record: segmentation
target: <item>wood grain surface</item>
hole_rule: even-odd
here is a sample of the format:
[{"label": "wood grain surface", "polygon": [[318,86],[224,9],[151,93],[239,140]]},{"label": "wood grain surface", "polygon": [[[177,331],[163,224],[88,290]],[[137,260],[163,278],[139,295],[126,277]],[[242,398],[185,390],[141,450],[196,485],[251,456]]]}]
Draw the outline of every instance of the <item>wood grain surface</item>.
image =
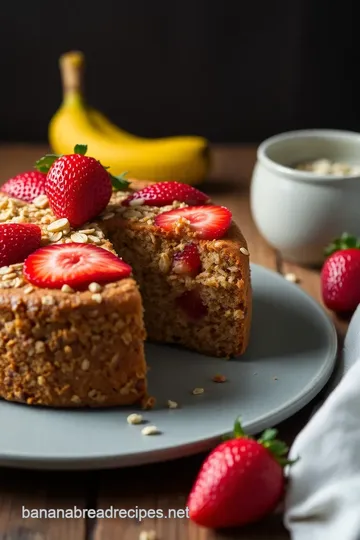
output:
[{"label": "wood grain surface", "polygon": [[[284,540],[290,538],[283,526],[281,513],[275,514],[260,523],[240,529],[223,532],[211,531],[197,527],[186,518],[185,511],[186,499],[204,455],[154,465],[131,468],[124,470],[72,473],[1,470],[0,497],[0,540],[138,540],[141,531],[156,531],[158,540],[263,540],[267,539]],[[252,146],[217,147],[213,148],[213,168],[211,177],[203,189],[210,194],[215,203],[229,207],[248,241],[251,261],[260,264],[280,273],[294,272],[299,279],[299,285],[320,302],[319,272],[298,267],[282,260],[279,254],[267,245],[254,226],[250,213],[248,191],[251,176],[256,157],[256,149]],[[94,518],[91,513],[84,519],[40,519],[22,517],[22,509],[73,509],[75,505],[79,509],[95,510],[100,508],[105,511],[111,509],[123,510],[150,509],[155,517],[149,517],[142,519],[115,517]],[[23,145],[3,145],[0,149],[0,183],[6,181],[10,176],[32,168],[35,161],[47,151],[47,147]],[[307,421],[313,407],[312,403],[299,413],[279,426],[279,435],[290,444]],[[341,338],[344,334],[348,323],[335,320]],[[166,515],[169,509],[180,512],[178,517],[160,518],[160,514]]]}]

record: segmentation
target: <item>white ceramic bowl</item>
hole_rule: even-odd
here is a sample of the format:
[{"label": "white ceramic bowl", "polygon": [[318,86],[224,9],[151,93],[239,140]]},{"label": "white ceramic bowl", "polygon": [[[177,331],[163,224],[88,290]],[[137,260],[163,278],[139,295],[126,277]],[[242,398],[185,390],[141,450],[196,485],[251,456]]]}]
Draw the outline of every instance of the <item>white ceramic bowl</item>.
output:
[{"label": "white ceramic bowl", "polygon": [[293,168],[298,163],[323,159],[355,165],[360,165],[360,134],[352,132],[332,130],[304,130],[285,133],[269,138],[258,147],[257,160],[252,176],[250,199],[253,218],[262,236],[287,260],[306,265],[320,265],[323,261],[323,252],[327,244],[344,232],[360,236],[360,175],[348,176],[320,176],[310,172],[297,170]]}]

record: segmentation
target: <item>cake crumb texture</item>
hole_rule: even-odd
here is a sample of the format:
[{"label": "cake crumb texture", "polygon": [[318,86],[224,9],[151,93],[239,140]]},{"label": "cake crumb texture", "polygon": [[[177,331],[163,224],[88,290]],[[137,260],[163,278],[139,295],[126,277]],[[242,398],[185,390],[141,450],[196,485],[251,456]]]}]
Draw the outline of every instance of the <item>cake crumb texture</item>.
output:
[{"label": "cake crumb texture", "polygon": [[[44,304],[36,292],[23,297],[17,292],[10,295],[0,294],[0,315],[3,322],[0,331],[0,393],[5,399],[39,405],[62,406],[86,406],[93,407],[141,403],[147,400],[146,369],[143,346],[145,334],[141,301],[134,280],[126,280],[106,289],[101,305],[90,300],[91,292],[85,293],[89,298],[82,296],[82,303],[78,294],[68,295],[66,301],[61,292],[54,295],[54,304]],[[121,305],[117,300],[119,294],[122,299]]]}]

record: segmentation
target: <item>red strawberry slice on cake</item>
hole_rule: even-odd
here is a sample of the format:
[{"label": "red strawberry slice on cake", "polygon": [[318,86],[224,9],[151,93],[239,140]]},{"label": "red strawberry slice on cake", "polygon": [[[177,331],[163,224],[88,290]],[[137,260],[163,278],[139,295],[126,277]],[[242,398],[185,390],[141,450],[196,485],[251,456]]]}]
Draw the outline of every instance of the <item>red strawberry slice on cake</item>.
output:
[{"label": "red strawberry slice on cake", "polygon": [[67,244],[54,244],[38,249],[27,258],[24,265],[24,275],[31,284],[43,288],[59,289],[66,284],[76,290],[86,289],[91,282],[103,284],[129,277],[132,271],[131,267],[114,254],[102,248],[87,244],[69,243]]},{"label": "red strawberry slice on cake", "polygon": [[174,182],[162,182],[150,185],[133,194],[123,201],[122,205],[129,206],[138,206],[142,205],[155,206],[163,206],[170,205],[175,201],[182,202],[191,205],[201,205],[205,204],[209,201],[209,197],[197,189],[189,185],[173,181]]},{"label": "red strawberry slice on cake", "polygon": [[204,304],[199,293],[196,289],[195,289],[184,292],[176,299],[176,304],[185,314],[191,321],[196,322],[206,316],[208,311],[206,306]]},{"label": "red strawberry slice on cake", "polygon": [[196,245],[192,243],[186,244],[183,250],[176,253],[174,256],[172,269],[174,273],[182,275],[182,274],[186,274],[195,277],[198,273],[201,266],[201,261],[198,250]]},{"label": "red strawberry slice on cake", "polygon": [[30,203],[39,196],[45,194],[45,186],[46,174],[36,171],[28,171],[11,178],[1,186],[1,191],[14,198]]},{"label": "red strawberry slice on cake", "polygon": [[39,226],[34,224],[26,224],[9,223],[0,225],[0,266],[6,266],[18,263],[23,262],[27,256],[40,247],[41,243],[41,230]]},{"label": "red strawberry slice on cake", "polygon": [[176,232],[177,227],[189,227],[190,230],[195,233],[198,238],[210,240],[218,239],[223,237],[231,225],[232,215],[228,209],[222,206],[209,205],[186,207],[164,212],[156,216],[155,220],[155,224],[164,230],[169,231]]}]

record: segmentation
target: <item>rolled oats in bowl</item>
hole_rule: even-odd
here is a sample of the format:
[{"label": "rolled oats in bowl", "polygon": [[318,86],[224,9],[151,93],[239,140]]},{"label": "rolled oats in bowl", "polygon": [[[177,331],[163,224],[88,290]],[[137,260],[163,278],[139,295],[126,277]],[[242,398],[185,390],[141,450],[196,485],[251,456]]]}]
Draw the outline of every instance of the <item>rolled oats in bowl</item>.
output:
[{"label": "rolled oats in bowl", "polygon": [[297,170],[309,172],[320,175],[352,176],[356,175],[360,175],[360,164],[348,164],[350,163],[332,161],[327,159],[318,159],[311,161],[304,162],[297,164],[294,168]]}]

